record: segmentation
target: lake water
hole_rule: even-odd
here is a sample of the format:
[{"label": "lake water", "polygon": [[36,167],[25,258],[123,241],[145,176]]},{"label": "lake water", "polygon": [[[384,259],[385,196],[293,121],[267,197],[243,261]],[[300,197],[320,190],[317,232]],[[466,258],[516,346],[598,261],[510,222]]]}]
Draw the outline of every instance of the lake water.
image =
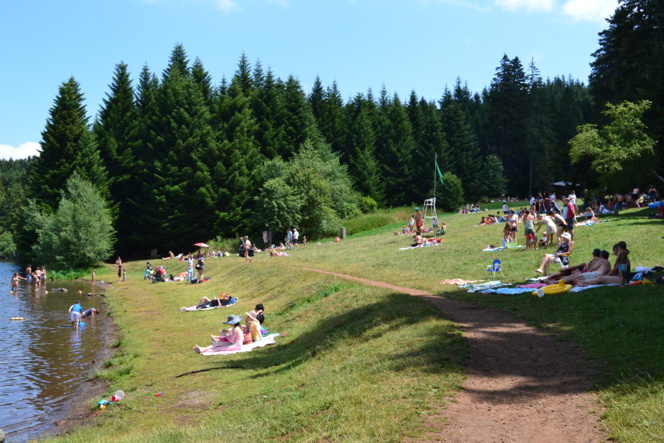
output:
[{"label": "lake water", "polygon": [[[24,277],[24,270],[20,270],[14,263],[0,261],[0,366],[0,427],[5,433],[8,442],[19,442],[34,438],[49,428],[62,416],[70,402],[75,400],[76,392],[88,377],[98,353],[102,349],[105,327],[109,321],[100,289],[87,282],[59,281],[46,282],[46,287],[37,288],[33,285],[22,281],[16,294],[10,291],[11,276],[17,271]],[[68,311],[69,307],[79,299],[84,309],[92,307],[102,311],[94,320],[86,319],[86,326],[77,331],[71,328]],[[54,292],[53,288],[68,288],[68,293]],[[23,317],[24,321],[11,321],[11,317]],[[94,296],[85,296],[88,292]]]}]

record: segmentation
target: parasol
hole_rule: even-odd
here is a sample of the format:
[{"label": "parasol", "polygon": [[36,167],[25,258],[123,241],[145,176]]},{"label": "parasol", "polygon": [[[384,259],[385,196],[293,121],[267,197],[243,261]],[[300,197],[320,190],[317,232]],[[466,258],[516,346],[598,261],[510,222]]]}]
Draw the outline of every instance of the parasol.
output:
[{"label": "parasol", "polygon": [[195,243],[194,246],[197,246],[203,248],[209,248],[210,246],[205,243],[201,242],[197,243]]}]

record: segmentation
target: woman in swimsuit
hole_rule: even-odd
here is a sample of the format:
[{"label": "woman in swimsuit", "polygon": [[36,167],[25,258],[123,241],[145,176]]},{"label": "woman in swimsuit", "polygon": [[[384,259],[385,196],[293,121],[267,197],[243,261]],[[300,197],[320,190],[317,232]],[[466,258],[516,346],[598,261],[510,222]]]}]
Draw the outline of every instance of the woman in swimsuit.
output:
[{"label": "woman in swimsuit", "polygon": [[20,280],[27,280],[18,274],[18,272],[15,272],[11,280],[11,292],[16,292],[18,289],[18,285]]}]

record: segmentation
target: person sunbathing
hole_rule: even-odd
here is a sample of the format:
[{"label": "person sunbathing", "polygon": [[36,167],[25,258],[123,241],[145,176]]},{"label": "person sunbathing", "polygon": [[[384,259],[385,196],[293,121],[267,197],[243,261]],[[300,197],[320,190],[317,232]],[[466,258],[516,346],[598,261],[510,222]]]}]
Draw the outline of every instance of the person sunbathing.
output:
[{"label": "person sunbathing", "polygon": [[425,241],[421,234],[418,233],[414,238],[414,243],[410,245],[412,246],[410,247],[419,247],[423,246]]},{"label": "person sunbathing", "polygon": [[584,287],[586,286],[610,284],[618,284],[622,286],[629,281],[630,275],[630,268],[631,264],[628,257],[629,251],[624,241],[619,241],[613,248],[613,253],[616,257],[616,261],[612,270],[606,275],[593,279],[581,281],[578,281],[578,286]]},{"label": "person sunbathing", "polygon": [[229,295],[224,293],[220,293],[220,298],[215,296],[212,300],[204,296],[199,301],[196,307],[197,310],[228,305],[232,297]]}]

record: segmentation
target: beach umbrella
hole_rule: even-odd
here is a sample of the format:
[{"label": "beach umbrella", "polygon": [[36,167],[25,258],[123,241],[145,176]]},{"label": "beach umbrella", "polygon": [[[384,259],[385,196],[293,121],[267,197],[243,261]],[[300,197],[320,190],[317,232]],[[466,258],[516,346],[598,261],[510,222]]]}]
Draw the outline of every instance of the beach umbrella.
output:
[{"label": "beach umbrella", "polygon": [[195,243],[194,246],[197,246],[203,248],[209,248],[210,246],[205,243],[201,242],[197,243]]}]

